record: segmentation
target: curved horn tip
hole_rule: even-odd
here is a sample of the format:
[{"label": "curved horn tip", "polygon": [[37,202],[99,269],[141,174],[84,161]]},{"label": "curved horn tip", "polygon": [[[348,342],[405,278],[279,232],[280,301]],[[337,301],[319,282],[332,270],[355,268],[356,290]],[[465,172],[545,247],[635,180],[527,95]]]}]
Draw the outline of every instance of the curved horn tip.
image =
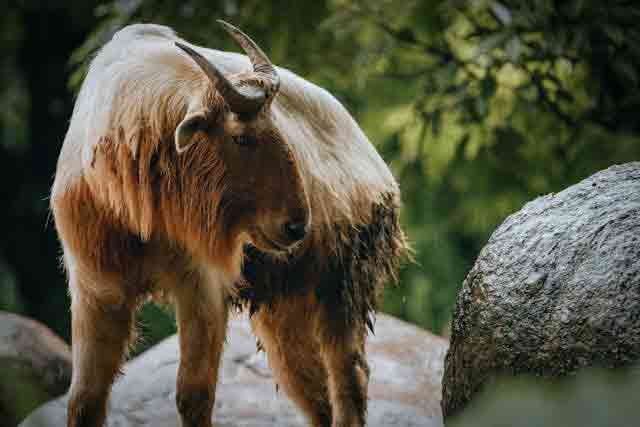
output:
[{"label": "curved horn tip", "polygon": [[268,57],[256,43],[247,35],[238,28],[220,19],[216,20],[243,49],[251,61],[254,71],[263,73],[271,76],[275,80],[274,83],[276,90],[279,85],[279,80],[278,73]]},{"label": "curved horn tip", "polygon": [[[174,41],[175,45],[189,55],[215,85],[219,92],[234,112],[253,112],[258,110],[266,101],[267,94],[263,88],[250,90],[248,87],[241,91],[224,76],[220,70],[194,49],[178,41]],[[254,71],[263,73],[271,77],[271,97],[279,90],[279,78],[275,69],[266,56],[256,44],[240,30],[222,20],[217,20],[242,47],[248,55],[252,63]]]},{"label": "curved horn tip", "polygon": [[[216,20],[231,37],[246,51],[249,49],[254,50],[261,58],[263,60],[270,62],[267,57],[258,45],[245,33],[237,27],[223,20],[219,19]],[[250,54],[253,52],[248,52],[246,53]]]},{"label": "curved horn tip", "polygon": [[239,28],[238,28],[231,24],[221,19],[218,19],[215,21],[228,31],[240,31]]},{"label": "curved horn tip", "polygon": [[215,86],[218,91],[229,105],[233,111],[245,111],[257,109],[256,104],[261,104],[264,102],[259,94],[245,94],[239,91],[224,75],[220,70],[203,56],[190,47],[175,40],[174,44],[181,49],[197,64],[207,77]]}]

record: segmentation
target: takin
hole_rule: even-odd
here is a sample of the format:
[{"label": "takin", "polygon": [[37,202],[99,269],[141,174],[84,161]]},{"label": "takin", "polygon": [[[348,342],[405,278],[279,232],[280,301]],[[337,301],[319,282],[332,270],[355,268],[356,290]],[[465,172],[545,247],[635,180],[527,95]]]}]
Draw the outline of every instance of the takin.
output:
[{"label": "takin", "polygon": [[135,312],[150,296],[175,305],[181,355],[177,379],[176,403],[182,427],[211,427],[218,370],[230,308],[241,307],[250,311],[252,328],[280,386],[315,426],[361,426],[365,424],[369,370],[365,356],[365,339],[372,326],[378,296],[384,283],[396,276],[397,267],[410,250],[399,224],[400,192],[390,170],[344,107],[329,93],[285,69],[276,67],[250,38],[234,26],[219,22],[245,52],[247,56],[198,47],[178,37],[170,27],[133,24],[116,33],[94,58],[79,93],[57,165],[50,203],[62,248],[71,297],[73,372],[68,409],[68,427],[96,427],[104,425],[109,391],[135,335]]}]

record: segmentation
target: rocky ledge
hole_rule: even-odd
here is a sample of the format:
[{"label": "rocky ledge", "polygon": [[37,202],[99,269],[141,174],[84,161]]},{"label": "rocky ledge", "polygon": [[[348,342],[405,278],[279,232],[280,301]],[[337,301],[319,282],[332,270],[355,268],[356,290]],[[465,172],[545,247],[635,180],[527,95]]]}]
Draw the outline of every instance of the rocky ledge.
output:
[{"label": "rocky ledge", "polygon": [[[376,335],[370,337],[368,344],[368,359],[372,369],[368,418],[368,426],[408,426],[435,427],[442,426],[440,403],[443,361],[447,346],[446,340],[389,316],[379,315],[376,324]],[[228,338],[221,369],[213,423],[218,427],[229,426],[253,427],[274,425],[283,426],[303,426],[307,424],[300,412],[289,400],[284,393],[276,391],[264,353],[256,353],[256,345],[246,318],[235,318],[230,321]],[[175,402],[175,386],[179,357],[178,337],[172,336],[126,364],[123,375],[114,386],[109,405],[108,427],[174,427],[179,425]],[[66,425],[66,409],[67,397],[63,396],[44,405],[33,413],[22,423],[22,427],[56,427]]]}]

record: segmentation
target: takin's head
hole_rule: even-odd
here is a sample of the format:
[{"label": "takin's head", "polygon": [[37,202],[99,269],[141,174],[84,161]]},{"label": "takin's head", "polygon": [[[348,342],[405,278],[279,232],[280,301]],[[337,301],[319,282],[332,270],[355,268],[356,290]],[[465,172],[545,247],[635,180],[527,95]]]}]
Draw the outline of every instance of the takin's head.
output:
[{"label": "takin's head", "polygon": [[270,252],[281,252],[287,250],[305,237],[310,225],[309,202],[304,187],[302,178],[289,144],[273,124],[270,112],[271,102],[278,92],[280,82],[277,71],[265,54],[247,35],[229,24],[219,21],[244,50],[252,62],[252,70],[228,76],[223,75],[215,66],[192,48],[179,42],[175,42],[176,46],[186,53],[206,76],[207,88],[199,94],[194,94],[184,118],[175,129],[175,149],[181,154],[191,150],[199,153],[198,144],[208,144],[206,152],[214,154],[211,160],[219,166],[210,165],[212,170],[222,166],[225,175],[216,184],[222,194],[220,203],[225,212],[225,232],[237,236],[244,236],[259,249]]}]

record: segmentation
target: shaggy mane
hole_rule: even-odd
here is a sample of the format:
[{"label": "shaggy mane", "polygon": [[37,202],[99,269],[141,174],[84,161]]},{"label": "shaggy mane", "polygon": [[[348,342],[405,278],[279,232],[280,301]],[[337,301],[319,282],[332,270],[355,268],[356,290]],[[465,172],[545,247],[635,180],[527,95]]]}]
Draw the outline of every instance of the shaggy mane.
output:
[{"label": "shaggy mane", "polygon": [[[202,179],[206,173],[215,173],[216,181],[224,185],[224,166],[217,163],[206,144],[197,144],[181,157],[176,156],[173,144],[173,132],[188,110],[193,93],[202,93],[209,86],[197,66],[173,44],[180,41],[199,51],[225,73],[237,73],[251,68],[248,58],[242,55],[201,48],[182,40],[169,28],[156,25],[131,25],[118,32],[102,49],[92,63],[79,95],[59,161],[58,179],[52,193],[54,198],[72,187],[78,179],[85,179],[98,199],[117,214],[144,240],[150,239],[155,230],[162,229],[171,237],[200,253],[221,255],[232,243],[219,241],[219,218],[225,202],[216,198],[216,191]],[[271,107],[273,123],[291,147],[310,199],[313,247],[329,258],[342,250],[340,233],[335,230],[365,227],[372,222],[372,206],[383,204],[399,205],[399,191],[396,182],[382,159],[344,107],[329,93],[283,68],[278,68],[281,80],[281,88]]]},{"label": "shaggy mane", "polygon": [[239,254],[233,254],[234,242],[228,241],[224,229],[225,219],[233,217],[231,200],[222,200],[227,178],[224,167],[212,144],[196,144],[182,156],[176,153],[173,136],[175,129],[186,113],[194,93],[203,94],[214,114],[222,114],[223,100],[211,90],[207,81],[192,60],[174,47],[173,40],[178,40],[171,30],[161,26],[135,25],[118,32],[110,43],[106,44],[94,60],[81,89],[59,161],[58,178],[52,192],[53,203],[61,197],[68,198],[81,193],[80,187],[88,187],[96,199],[134,234],[146,242],[157,232],[195,254],[222,261],[229,271],[236,269]]},{"label": "shaggy mane", "polygon": [[304,251],[300,254],[293,254],[286,260],[276,259],[251,247],[245,249],[246,260],[243,267],[243,279],[237,283],[237,293],[233,303],[240,309],[247,308],[251,316],[261,309],[269,310],[284,298],[314,291],[317,299],[328,311],[327,321],[332,324],[326,330],[336,334],[351,330],[354,326],[354,322],[366,325],[373,332],[373,319],[384,284],[390,280],[397,280],[397,271],[400,265],[408,256],[408,246],[399,222],[399,206],[394,203],[394,194],[384,194],[381,203],[372,205],[370,211],[371,219],[369,225],[357,227],[335,224],[333,233],[336,237],[337,251],[328,258],[324,258],[324,252],[315,250]]},{"label": "shaggy mane", "polygon": [[[409,250],[399,222],[400,192],[387,166],[343,106],[326,91],[280,68],[281,89],[253,124],[229,119],[227,105],[192,58],[175,46],[175,41],[190,45],[168,28],[155,25],[132,25],[118,32],[93,60],[78,97],[59,159],[51,203],[69,277],[73,316],[74,376],[68,407],[70,423],[103,422],[109,390],[122,358],[124,342],[131,335],[133,315],[145,297],[165,294],[176,300],[181,362],[176,385],[176,404],[183,426],[210,420],[218,367],[224,340],[229,301],[258,312],[252,327],[267,349],[276,379],[314,424],[365,425],[369,371],[365,355],[367,327],[372,330],[377,297],[387,279],[395,278],[399,264]],[[302,236],[297,225],[311,223],[311,232],[285,255],[264,254],[248,245],[253,226],[263,233],[265,216],[269,226],[292,239]],[[230,142],[228,125],[264,127],[256,137],[277,144],[246,157],[223,141]],[[217,129],[189,132],[189,149],[178,155],[174,133],[190,112],[203,113],[208,124],[221,123],[227,134]],[[225,73],[237,75],[251,67],[247,57],[192,46]],[[257,172],[246,175],[247,163]]]}]

